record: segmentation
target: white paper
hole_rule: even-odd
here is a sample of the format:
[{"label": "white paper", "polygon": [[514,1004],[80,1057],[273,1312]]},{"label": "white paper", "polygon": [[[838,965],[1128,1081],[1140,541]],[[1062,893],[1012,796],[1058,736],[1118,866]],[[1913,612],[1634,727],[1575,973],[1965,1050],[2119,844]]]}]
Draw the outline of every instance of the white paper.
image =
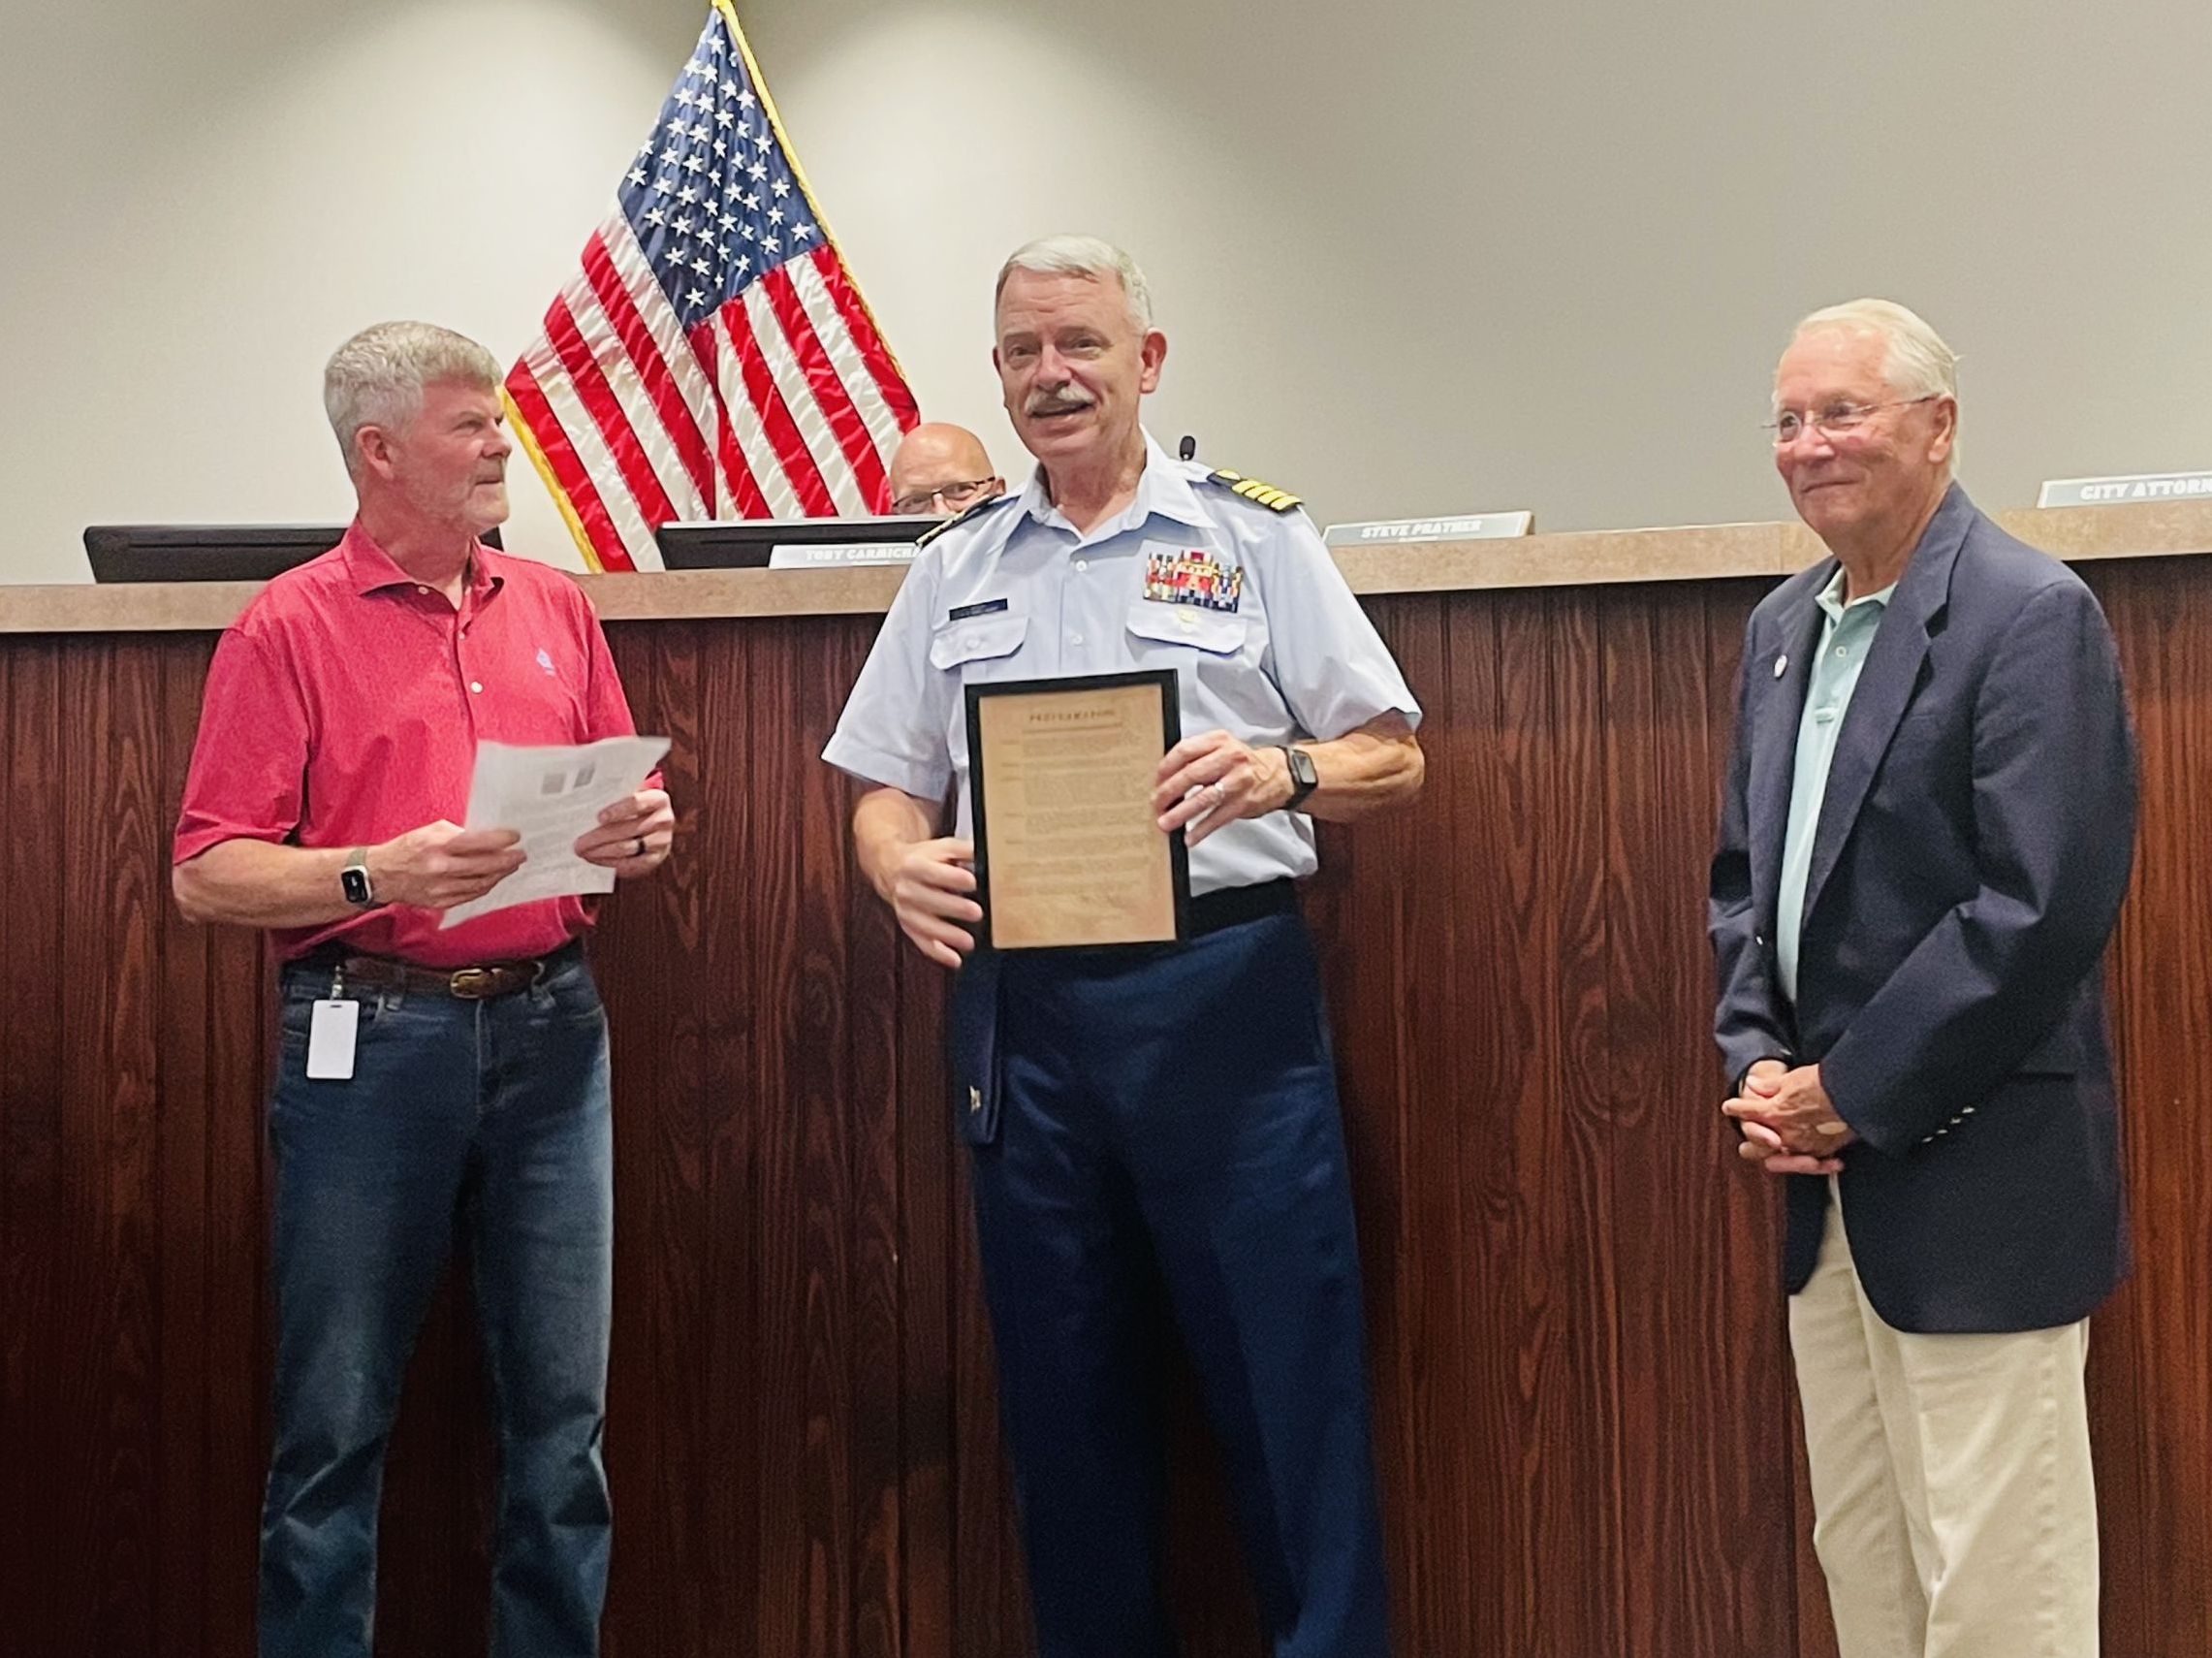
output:
[{"label": "white paper", "polygon": [[441,926],[448,927],[497,909],[543,899],[612,891],[616,878],[613,869],[593,864],[575,854],[574,842],[597,826],[602,810],[636,793],[670,747],[665,737],[616,737],[576,747],[518,747],[487,741],[479,743],[464,828],[508,828],[520,833],[526,861],[482,898],[445,910]]}]

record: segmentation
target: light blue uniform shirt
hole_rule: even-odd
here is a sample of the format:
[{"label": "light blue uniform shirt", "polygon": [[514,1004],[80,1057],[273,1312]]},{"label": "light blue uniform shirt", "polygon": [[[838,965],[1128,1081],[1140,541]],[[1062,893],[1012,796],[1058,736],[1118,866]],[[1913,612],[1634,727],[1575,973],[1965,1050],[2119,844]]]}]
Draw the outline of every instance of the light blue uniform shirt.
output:
[{"label": "light blue uniform shirt", "polygon": [[[1146,434],[1146,462],[1133,502],[1122,512],[1080,533],[1047,497],[1041,480],[929,541],[910,567],[823,755],[851,776],[933,802],[956,790],[958,837],[971,830],[964,685],[1168,668],[1178,671],[1183,735],[1224,729],[1253,747],[1337,738],[1393,710],[1417,725],[1420,711],[1401,673],[1303,511],[1275,512],[1211,481],[1208,465],[1170,458]],[[1279,812],[1228,824],[1190,852],[1193,894],[1310,874],[1317,867],[1311,820],[1302,813]],[[1148,578],[1195,553],[1219,573],[1210,606],[1193,588],[1178,599],[1147,595]]]},{"label": "light blue uniform shirt", "polygon": [[1802,920],[1817,828],[1838,736],[1863,665],[1896,584],[1844,604],[1846,572],[1840,567],[1816,601],[1826,617],[1813,662],[1795,749],[1793,777],[1783,852],[1776,921],[1776,948],[1782,990],[1795,1004]]}]

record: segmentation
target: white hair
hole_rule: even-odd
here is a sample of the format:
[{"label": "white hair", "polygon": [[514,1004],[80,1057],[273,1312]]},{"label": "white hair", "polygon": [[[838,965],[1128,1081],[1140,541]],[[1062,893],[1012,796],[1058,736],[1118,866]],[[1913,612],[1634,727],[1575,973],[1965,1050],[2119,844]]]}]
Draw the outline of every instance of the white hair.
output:
[{"label": "white hair", "polygon": [[994,290],[995,306],[1010,275],[1018,270],[1039,274],[1070,275],[1100,281],[1111,275],[1120,281],[1133,325],[1141,335],[1152,327],[1152,308],[1148,283],[1143,273],[1129,254],[1100,239],[1087,235],[1061,234],[1037,239],[1017,249],[1001,266]]},{"label": "white hair", "polygon": [[1870,333],[1883,340],[1885,346],[1884,380],[1900,398],[1958,397],[1957,356],[1926,321],[1905,305],[1881,299],[1862,298],[1811,312],[1797,324],[1792,339],[1819,329],[1833,327]]},{"label": "white hair", "polygon": [[331,356],[324,375],[324,405],[351,476],[358,468],[357,433],[369,424],[388,429],[403,426],[420,411],[427,385],[451,381],[481,389],[497,388],[501,379],[498,364],[487,349],[456,332],[427,323],[398,321],[370,326],[346,341]]},{"label": "white hair", "polygon": [[[1871,296],[1817,309],[1801,319],[1792,334],[1792,341],[1812,332],[1831,328],[1870,334],[1884,342],[1883,381],[1899,399],[1915,400],[1946,396],[1956,403],[1958,397],[1957,355],[1924,319],[1904,304]],[[1947,468],[1955,474],[1959,453],[1955,431]]]}]

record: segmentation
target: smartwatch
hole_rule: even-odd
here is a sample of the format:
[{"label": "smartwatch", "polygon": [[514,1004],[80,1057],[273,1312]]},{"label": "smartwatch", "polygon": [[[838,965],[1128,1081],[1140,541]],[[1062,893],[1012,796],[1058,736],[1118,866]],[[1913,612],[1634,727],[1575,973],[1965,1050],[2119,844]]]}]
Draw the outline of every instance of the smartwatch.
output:
[{"label": "smartwatch", "polygon": [[367,866],[367,847],[361,846],[353,849],[340,873],[341,891],[346,901],[357,908],[367,909],[375,902]]},{"label": "smartwatch", "polygon": [[1319,784],[1317,771],[1310,754],[1302,749],[1290,746],[1279,746],[1285,759],[1287,770],[1293,785],[1292,792],[1281,810],[1296,811]]}]

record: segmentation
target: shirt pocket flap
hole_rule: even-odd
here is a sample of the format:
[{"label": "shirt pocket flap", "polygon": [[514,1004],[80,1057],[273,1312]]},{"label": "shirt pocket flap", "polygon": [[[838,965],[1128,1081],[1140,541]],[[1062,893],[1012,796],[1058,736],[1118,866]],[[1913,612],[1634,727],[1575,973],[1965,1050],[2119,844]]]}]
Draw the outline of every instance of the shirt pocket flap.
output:
[{"label": "shirt pocket flap", "polygon": [[1237,614],[1213,611],[1199,606],[1140,600],[1129,605],[1127,629],[1139,637],[1158,642],[1188,646],[1211,654],[1228,654],[1242,648],[1248,633],[1248,622]]},{"label": "shirt pocket flap", "polygon": [[951,621],[935,629],[930,648],[930,660],[933,669],[948,670],[969,662],[1005,656],[1019,649],[1027,632],[1027,616],[1019,614],[1005,613]]}]

